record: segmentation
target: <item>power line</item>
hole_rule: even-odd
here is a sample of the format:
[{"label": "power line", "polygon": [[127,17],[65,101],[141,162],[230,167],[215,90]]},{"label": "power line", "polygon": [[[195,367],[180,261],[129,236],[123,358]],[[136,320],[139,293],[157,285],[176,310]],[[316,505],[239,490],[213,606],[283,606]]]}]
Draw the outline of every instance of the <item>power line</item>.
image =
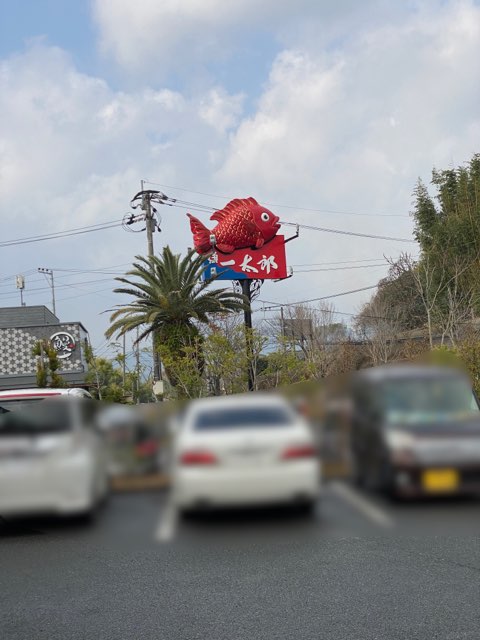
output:
[{"label": "power line", "polygon": [[81,297],[89,295],[93,295],[98,294],[102,292],[108,291],[112,292],[112,290],[110,286],[109,288],[105,288],[94,291],[87,292],[82,294],[82,293],[78,294],[74,296],[70,296],[65,298],[61,298],[57,301],[62,301],[66,300],[75,299],[79,297]]},{"label": "power line", "polygon": [[[409,215],[405,214],[388,214],[370,213],[325,209],[321,208],[305,207],[294,205],[276,204],[265,202],[265,206],[269,206],[279,208],[292,209],[310,212],[345,215],[367,216],[376,217],[400,217],[409,218]],[[225,200],[231,200],[232,196],[223,196],[200,191],[197,191],[181,187],[177,187],[160,183],[144,180],[145,183],[158,186],[176,191],[180,191]]]},{"label": "power line", "polygon": [[306,300],[298,301],[290,303],[270,303],[267,301],[259,301],[273,305],[268,307],[261,307],[254,310],[257,311],[266,311],[266,310],[289,306],[292,306],[329,299],[342,296],[377,288],[378,284],[377,284],[357,289],[338,293]]},{"label": "power line", "polygon": [[412,243],[416,243],[416,241],[412,239],[378,235],[374,234],[368,234],[346,230],[342,230],[327,228],[295,223],[296,222],[280,221],[282,225],[304,228],[305,229],[330,233],[367,238],[379,239],[383,240],[405,242]]},{"label": "power line", "polygon": [[121,272],[112,272],[108,270],[119,267],[131,266],[131,262],[127,263],[122,263],[117,265],[113,265],[109,267],[99,268],[95,269],[91,269],[69,268],[71,269],[63,268],[52,268],[56,271],[66,272],[74,274],[89,273],[97,273],[106,274],[111,273],[116,275]]},{"label": "power line", "polygon": [[[17,272],[8,276],[3,276],[5,277],[0,278],[0,282],[6,282],[10,280],[13,280],[19,272],[18,270]],[[23,274],[21,275],[27,276],[31,274],[37,273],[36,269],[31,269],[24,271],[19,271]]]},{"label": "power line", "polygon": [[[66,273],[64,275],[56,276],[56,281],[78,275],[90,273],[98,273],[104,275],[111,275],[116,276],[123,275],[125,271],[109,271],[116,267],[122,267],[131,266],[130,262],[97,269],[88,269],[74,268],[70,269],[53,267],[53,271],[58,272],[58,271]],[[14,275],[7,277],[3,279],[12,281],[8,283],[0,284],[0,288],[11,288],[14,284]],[[43,278],[36,278],[30,279],[29,277],[28,284],[32,283],[43,282]],[[37,273],[33,269],[31,270],[22,272],[23,275],[27,276],[31,273]],[[30,289],[30,291],[40,290],[37,288],[35,289]],[[67,287],[69,283],[62,283]]]},{"label": "power line", "polygon": [[381,258],[375,259],[374,257],[370,259],[353,260],[337,261],[316,263],[312,263],[294,264],[290,266],[297,267],[323,266],[331,265],[344,264],[360,263],[365,262],[381,262],[385,263],[385,258]]},{"label": "power line", "polygon": [[53,233],[14,239],[0,242],[0,247],[14,246],[38,242],[48,240],[67,237],[77,235],[114,228],[122,225],[122,223],[117,221],[111,221],[94,225],[61,231],[62,232],[51,232]]},{"label": "power line", "polygon": [[[73,287],[77,285],[82,285],[110,281],[114,280],[116,278],[103,278],[101,279],[90,280],[71,283],[61,283],[57,288]],[[26,290],[30,294],[48,290],[52,287],[37,287],[35,288]],[[6,298],[15,297],[17,293],[11,293],[3,294],[1,298]]]},{"label": "power line", "polygon": [[298,273],[324,272],[335,271],[339,271],[356,269],[373,268],[384,268],[388,265],[384,264],[369,264],[365,265],[348,266],[338,267],[317,268],[307,269],[297,269],[293,272]]},{"label": "power line", "polygon": [[[385,316],[378,316],[374,315],[364,314],[361,311],[356,313],[350,312],[344,312],[336,310],[332,310],[330,313],[333,315],[341,315],[348,316],[354,318],[361,316],[363,318],[382,320],[390,320],[392,319]],[[261,307],[254,310],[259,312],[270,311],[277,311],[279,307],[272,307],[266,308]],[[284,304],[281,306],[288,306],[290,305]]]}]

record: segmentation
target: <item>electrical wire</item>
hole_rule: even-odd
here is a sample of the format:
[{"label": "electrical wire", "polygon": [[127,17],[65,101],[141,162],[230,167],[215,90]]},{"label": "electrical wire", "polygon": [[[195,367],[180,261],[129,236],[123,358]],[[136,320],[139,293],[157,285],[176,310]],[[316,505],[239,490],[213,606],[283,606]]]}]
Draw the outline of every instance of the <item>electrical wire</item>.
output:
[{"label": "electrical wire", "polygon": [[349,264],[367,262],[381,262],[385,263],[385,258],[380,258],[376,259],[372,258],[370,259],[353,260],[337,261],[316,263],[312,263],[294,264],[290,266],[295,267],[301,267],[320,266],[324,266],[342,264]]},{"label": "electrical wire", "polygon": [[[347,316],[354,318],[361,316],[363,318],[373,319],[380,320],[390,320],[390,318],[384,316],[380,316],[367,314],[363,314],[361,311],[356,313],[350,312],[344,312],[336,310],[332,310],[331,312],[329,311],[332,315],[337,315],[335,314]],[[268,311],[278,311],[278,307],[274,307],[266,308],[260,307],[256,309],[253,309],[252,312],[255,311],[267,312]],[[283,306],[290,306],[285,304],[280,305]],[[272,322],[270,321],[264,320],[268,322]]]},{"label": "electrical wire", "polygon": [[[56,267],[52,267],[52,269],[56,274],[59,272],[65,272],[65,275],[56,275],[55,282],[61,279],[70,277],[86,273],[98,273],[104,275],[110,275],[119,276],[125,273],[122,271],[109,271],[117,267],[126,267],[131,266],[131,262],[119,264],[97,269],[87,269],[75,268],[69,269]],[[39,282],[43,282],[43,278],[36,278],[32,279],[28,278],[28,284]],[[32,269],[22,273],[25,277],[31,274],[37,274],[36,270]],[[11,288],[13,283],[9,282],[10,283],[0,284],[0,288]],[[24,288],[25,292],[37,290],[39,289],[32,289]],[[5,280],[9,279],[13,281],[14,275],[3,279]],[[61,283],[66,286],[69,283]]]},{"label": "electrical wire", "polygon": [[[0,282],[6,282],[10,280],[12,280],[17,277],[15,276],[20,275],[17,271],[17,273],[9,275],[10,276],[4,276],[0,278]],[[34,273],[37,273],[36,269],[30,269],[20,274],[26,277],[27,276]]]},{"label": "electrical wire", "polygon": [[[405,214],[384,214],[359,212],[336,210],[308,207],[302,207],[295,205],[276,204],[265,202],[265,206],[270,206],[276,208],[283,208],[318,213],[323,213],[337,215],[353,215],[360,216],[383,217],[400,217],[409,218],[409,215]],[[144,183],[159,186],[176,191],[180,191],[229,201],[233,198],[230,196],[222,196],[205,192],[197,191],[185,188],[172,186],[146,180],[144,180]]]},{"label": "electrical wire", "polygon": [[70,296],[65,298],[60,298],[56,301],[58,302],[66,300],[74,299],[88,295],[93,295],[108,291],[112,292],[112,290],[110,286],[109,288],[105,288],[94,291],[87,292],[82,294],[78,294],[74,296]]},{"label": "electrical wire", "polygon": [[40,235],[14,239],[0,242],[0,247],[15,246],[48,240],[67,237],[77,235],[119,227],[123,224],[117,221],[112,221],[110,222],[100,223],[96,225],[91,225],[84,227],[66,230],[59,232],[53,232],[49,234]]},{"label": "electrical wire", "polygon": [[298,301],[290,303],[270,303],[267,301],[259,301],[272,305],[268,307],[265,306],[261,307],[251,311],[264,311],[277,308],[297,305],[324,300],[351,294],[373,289],[378,287],[378,282],[377,284],[352,290],[315,298],[306,300]]},{"label": "electrical wire", "polygon": [[[103,278],[101,279],[90,280],[71,283],[62,283],[55,286],[55,290],[60,289],[67,287],[74,287],[77,285],[92,284],[94,283],[105,282],[114,280],[114,278]],[[50,285],[45,287],[38,287],[31,289],[25,289],[24,291],[29,294],[41,292],[51,290]],[[7,298],[16,297],[18,293],[13,292],[5,294],[2,294],[2,298]]]},{"label": "electrical wire", "polygon": [[305,273],[318,272],[339,271],[356,269],[373,268],[385,268],[388,264],[370,264],[366,265],[347,266],[339,267],[316,268],[308,269],[295,269],[294,273]]},{"label": "electrical wire", "polygon": [[373,234],[368,234],[346,230],[342,230],[327,228],[295,223],[296,222],[284,221],[280,221],[282,225],[304,228],[305,229],[330,233],[359,237],[403,242],[416,243],[416,241],[412,239],[379,235]]},{"label": "electrical wire", "polygon": [[107,274],[108,273],[116,274],[119,272],[111,272],[108,270],[116,268],[121,267],[131,266],[131,262],[126,262],[128,263],[123,263],[102,268],[93,269],[71,268],[66,268],[52,267],[52,270],[56,272],[66,272],[74,274],[81,273],[103,273]]}]

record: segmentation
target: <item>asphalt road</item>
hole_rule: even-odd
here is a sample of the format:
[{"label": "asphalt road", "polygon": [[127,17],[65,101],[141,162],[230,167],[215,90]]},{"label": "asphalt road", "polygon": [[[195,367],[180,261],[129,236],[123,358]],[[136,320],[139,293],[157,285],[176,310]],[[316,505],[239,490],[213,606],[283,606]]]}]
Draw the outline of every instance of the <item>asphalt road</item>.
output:
[{"label": "asphalt road", "polygon": [[39,519],[10,522],[1,530],[0,545],[0,638],[5,639],[185,639],[217,640],[286,638],[365,639],[479,640],[480,636],[480,500],[433,501],[410,505],[391,505],[373,496],[358,493],[340,482],[329,486],[311,519],[285,510],[225,512],[180,521],[170,507],[165,493],[116,495],[94,525]]}]

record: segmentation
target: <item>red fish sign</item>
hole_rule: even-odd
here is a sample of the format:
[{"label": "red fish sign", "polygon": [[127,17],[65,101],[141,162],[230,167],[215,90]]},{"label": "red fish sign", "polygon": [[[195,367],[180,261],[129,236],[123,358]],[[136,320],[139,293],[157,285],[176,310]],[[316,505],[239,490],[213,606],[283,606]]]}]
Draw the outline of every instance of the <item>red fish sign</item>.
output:
[{"label": "red fish sign", "polygon": [[195,250],[201,255],[208,254],[214,250],[229,255],[237,249],[250,248],[260,249],[274,238],[280,228],[279,217],[258,203],[253,197],[243,199],[235,199],[228,203],[224,209],[215,212],[210,218],[218,223],[211,231],[200,221],[189,213],[191,230],[193,234]]}]

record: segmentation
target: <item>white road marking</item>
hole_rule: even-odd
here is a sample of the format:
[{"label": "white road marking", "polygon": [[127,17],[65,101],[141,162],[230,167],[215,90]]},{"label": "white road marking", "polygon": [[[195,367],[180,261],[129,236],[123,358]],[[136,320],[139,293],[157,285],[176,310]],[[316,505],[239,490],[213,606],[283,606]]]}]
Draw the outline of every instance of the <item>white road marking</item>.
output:
[{"label": "white road marking", "polygon": [[393,527],[395,523],[393,519],[379,507],[371,502],[353,488],[340,481],[332,481],[329,485],[332,491],[347,502],[368,519],[383,528],[389,529]]},{"label": "white road marking", "polygon": [[170,500],[165,506],[155,531],[154,537],[156,541],[161,543],[168,542],[175,536],[178,522],[178,511]]}]

